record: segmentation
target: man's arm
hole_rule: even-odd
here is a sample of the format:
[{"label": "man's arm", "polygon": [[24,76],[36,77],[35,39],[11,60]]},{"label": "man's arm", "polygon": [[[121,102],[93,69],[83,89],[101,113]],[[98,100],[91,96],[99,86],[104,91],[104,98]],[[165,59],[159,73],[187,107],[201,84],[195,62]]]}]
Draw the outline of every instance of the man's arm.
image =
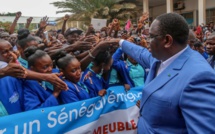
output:
[{"label": "man's arm", "polygon": [[70,16],[67,14],[64,16],[64,19],[61,33],[64,35],[66,28],[66,24]]},{"label": "man's arm", "polygon": [[43,32],[48,24],[49,23],[47,23],[49,18],[46,16],[42,18],[40,22],[39,29],[36,33],[37,34],[35,35],[40,37],[41,34],[43,34]]},{"label": "man's arm", "polygon": [[0,78],[2,78],[8,76],[16,77],[20,78],[24,78],[26,76],[25,69],[21,66],[19,64],[13,63],[9,63],[7,66],[1,69],[0,70]]},{"label": "man's arm", "polygon": [[146,68],[150,68],[151,65],[154,60],[156,60],[147,49],[132,43],[124,40],[125,41],[121,40],[120,39],[120,44],[122,48],[122,51],[130,56],[139,63],[142,67]]},{"label": "man's arm", "polygon": [[29,17],[27,20],[27,22],[25,28],[28,29],[33,19],[33,17]]},{"label": "man's arm", "polygon": [[20,78],[32,79],[34,80],[47,81],[51,83],[58,88],[61,89],[65,90],[68,89],[67,85],[57,76],[60,76],[60,74],[44,74],[31,71],[24,68],[18,64],[14,63],[10,63],[4,68],[0,69],[0,78],[7,77],[5,76],[10,76]]},{"label": "man's arm", "polygon": [[65,82],[64,82],[58,77],[62,74],[56,74],[52,73],[54,74],[39,73],[29,70],[27,70],[27,74],[28,74],[26,78],[27,79],[37,80],[42,81],[47,81],[51,83],[56,87],[59,89],[65,90],[69,89],[68,88]]},{"label": "man's arm", "polygon": [[16,16],[10,28],[9,33],[12,34],[13,34],[18,20],[21,16],[23,14],[21,12],[17,12],[16,15]]}]

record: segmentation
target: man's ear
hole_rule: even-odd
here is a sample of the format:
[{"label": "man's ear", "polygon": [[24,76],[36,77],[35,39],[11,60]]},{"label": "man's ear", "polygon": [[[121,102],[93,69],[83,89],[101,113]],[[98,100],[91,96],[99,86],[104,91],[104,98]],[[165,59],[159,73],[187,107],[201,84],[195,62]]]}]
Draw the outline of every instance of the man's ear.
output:
[{"label": "man's ear", "polygon": [[167,34],[165,37],[165,43],[164,47],[166,48],[170,48],[171,47],[173,43],[173,39],[171,35]]}]

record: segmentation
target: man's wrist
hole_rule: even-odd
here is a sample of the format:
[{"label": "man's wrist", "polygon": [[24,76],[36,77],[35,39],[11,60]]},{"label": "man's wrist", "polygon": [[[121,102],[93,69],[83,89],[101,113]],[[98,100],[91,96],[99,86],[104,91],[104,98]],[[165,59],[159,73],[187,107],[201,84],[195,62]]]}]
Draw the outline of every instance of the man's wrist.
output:
[{"label": "man's wrist", "polygon": [[43,81],[47,81],[48,80],[48,76],[47,75],[49,74],[42,74],[42,78],[41,76],[42,80]]},{"label": "man's wrist", "polygon": [[123,39],[122,38],[119,42],[120,49],[121,47],[122,49],[122,45],[125,40]]},{"label": "man's wrist", "polygon": [[17,22],[19,18],[15,18],[14,21],[15,22]]}]

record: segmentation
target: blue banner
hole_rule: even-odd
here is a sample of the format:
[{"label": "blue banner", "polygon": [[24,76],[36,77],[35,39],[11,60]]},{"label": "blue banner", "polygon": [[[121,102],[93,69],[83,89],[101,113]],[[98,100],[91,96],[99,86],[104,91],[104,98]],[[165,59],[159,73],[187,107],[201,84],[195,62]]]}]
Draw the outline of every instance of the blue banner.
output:
[{"label": "blue banner", "polygon": [[47,133],[54,134],[68,133],[79,134],[92,133],[92,134],[115,133],[125,133],[127,134],[136,132],[136,127],[139,114],[139,110],[136,105],[136,102],[141,98],[142,94],[142,87],[135,88],[129,89],[131,90],[125,93],[124,87],[119,86],[107,89],[107,94],[103,97],[98,97],[86,100],[59,106],[40,109],[38,109],[21,113],[3,117],[0,118],[0,134],[36,134],[34,133],[47,134]]}]

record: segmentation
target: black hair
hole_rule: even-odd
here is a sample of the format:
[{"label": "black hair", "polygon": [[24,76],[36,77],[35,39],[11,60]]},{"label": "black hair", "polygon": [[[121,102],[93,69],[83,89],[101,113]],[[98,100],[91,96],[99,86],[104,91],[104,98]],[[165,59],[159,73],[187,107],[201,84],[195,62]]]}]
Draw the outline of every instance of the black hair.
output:
[{"label": "black hair", "polygon": [[93,62],[94,64],[94,65],[98,66],[102,64],[103,63],[108,64],[108,63],[111,59],[112,57],[109,51],[102,51],[104,52],[99,52],[96,56]]},{"label": "black hair", "polygon": [[155,19],[159,21],[159,33],[160,35],[164,35],[168,34],[172,36],[174,42],[178,43],[179,44],[184,45],[186,44],[188,39],[189,29],[188,25],[185,19],[180,15],[176,13],[166,13],[157,17],[157,18]]},{"label": "black hair", "polygon": [[70,62],[71,61],[77,58],[75,58],[75,57],[71,55],[66,53],[65,51],[61,51],[55,59],[55,63],[59,69],[65,69],[68,65]]},{"label": "black hair", "polygon": [[25,56],[27,59],[29,66],[34,66],[36,60],[46,55],[49,55],[47,53],[43,51],[38,49],[38,48],[34,46],[31,46],[27,48],[27,50],[26,48],[24,52]]},{"label": "black hair", "polygon": [[29,30],[27,29],[22,29],[18,30],[18,32],[17,39],[18,37],[17,42],[17,43],[22,49],[26,48],[27,43],[31,41],[36,41],[36,39],[31,35],[30,34]]},{"label": "black hair", "polygon": [[203,46],[201,42],[199,41],[198,41],[194,43],[194,47],[198,47],[198,48],[202,46]]}]

